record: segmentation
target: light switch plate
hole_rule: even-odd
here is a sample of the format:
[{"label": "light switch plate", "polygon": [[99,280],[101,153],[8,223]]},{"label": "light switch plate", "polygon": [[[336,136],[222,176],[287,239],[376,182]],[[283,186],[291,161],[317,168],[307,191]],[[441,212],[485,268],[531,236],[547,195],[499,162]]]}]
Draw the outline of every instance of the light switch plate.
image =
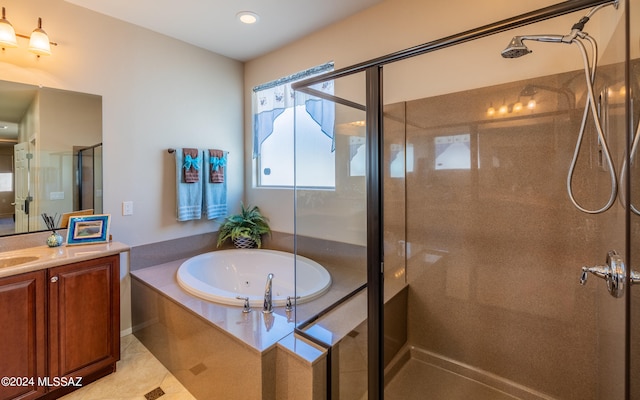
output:
[{"label": "light switch plate", "polygon": [[64,198],[64,192],[50,192],[49,195],[49,200],[63,200]]},{"label": "light switch plate", "polygon": [[124,216],[128,216],[133,215],[133,202],[131,201],[123,201],[122,206],[122,215]]}]

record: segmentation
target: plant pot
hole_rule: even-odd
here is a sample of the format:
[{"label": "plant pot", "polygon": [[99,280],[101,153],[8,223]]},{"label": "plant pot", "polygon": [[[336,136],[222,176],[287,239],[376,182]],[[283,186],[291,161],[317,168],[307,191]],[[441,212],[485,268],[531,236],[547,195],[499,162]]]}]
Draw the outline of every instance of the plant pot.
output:
[{"label": "plant pot", "polygon": [[233,242],[236,247],[236,248],[243,249],[247,249],[256,248],[257,246],[256,242],[251,238],[247,237],[242,237],[234,239],[233,238]]}]

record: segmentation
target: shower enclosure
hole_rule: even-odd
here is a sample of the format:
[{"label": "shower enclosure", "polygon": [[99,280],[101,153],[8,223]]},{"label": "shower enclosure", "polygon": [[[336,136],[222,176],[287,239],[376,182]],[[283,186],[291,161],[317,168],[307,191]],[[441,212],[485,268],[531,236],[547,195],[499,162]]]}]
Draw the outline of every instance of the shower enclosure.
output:
[{"label": "shower enclosure", "polygon": [[74,184],[74,210],[80,210],[93,209],[95,214],[102,213],[103,208],[102,195],[102,143],[91,146],[74,149],[74,156],[75,172],[76,178]]},{"label": "shower enclosure", "polygon": [[[333,399],[640,399],[640,284],[639,242],[640,236],[640,173],[637,160],[640,76],[640,1],[573,1],[565,2],[296,83],[296,142],[309,133],[304,121],[311,108],[335,119],[332,148],[317,151],[335,151],[336,179],[332,191],[295,187],[295,250],[302,255],[311,255],[332,266],[333,294],[322,301],[296,307],[296,333],[328,349],[327,397]],[[533,54],[513,60],[500,55],[506,45],[521,46],[523,37]],[[586,32],[597,44],[597,54],[587,47],[586,60],[566,35],[587,41]],[[296,159],[296,182],[307,181],[309,159]]]}]

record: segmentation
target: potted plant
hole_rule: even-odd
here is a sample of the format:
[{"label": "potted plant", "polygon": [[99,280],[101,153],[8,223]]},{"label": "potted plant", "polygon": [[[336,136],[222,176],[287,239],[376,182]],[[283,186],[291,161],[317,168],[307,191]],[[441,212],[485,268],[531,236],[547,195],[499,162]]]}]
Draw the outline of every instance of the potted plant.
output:
[{"label": "potted plant", "polygon": [[247,207],[241,202],[241,210],[240,214],[232,215],[228,216],[221,225],[218,232],[217,246],[220,247],[229,237],[237,248],[252,248],[256,247],[260,248],[262,243],[262,235],[271,233],[267,218],[262,214],[257,206]]}]

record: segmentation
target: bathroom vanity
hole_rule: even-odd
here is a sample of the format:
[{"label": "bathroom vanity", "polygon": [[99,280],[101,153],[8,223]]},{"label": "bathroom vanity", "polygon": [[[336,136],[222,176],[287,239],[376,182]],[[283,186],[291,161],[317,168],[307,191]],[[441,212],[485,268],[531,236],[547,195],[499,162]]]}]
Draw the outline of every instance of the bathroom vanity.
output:
[{"label": "bathroom vanity", "polygon": [[0,399],[55,399],[115,371],[116,362],[120,359],[120,253],[130,249],[118,242],[83,246],[51,248],[45,246],[0,253],[0,380]]}]

